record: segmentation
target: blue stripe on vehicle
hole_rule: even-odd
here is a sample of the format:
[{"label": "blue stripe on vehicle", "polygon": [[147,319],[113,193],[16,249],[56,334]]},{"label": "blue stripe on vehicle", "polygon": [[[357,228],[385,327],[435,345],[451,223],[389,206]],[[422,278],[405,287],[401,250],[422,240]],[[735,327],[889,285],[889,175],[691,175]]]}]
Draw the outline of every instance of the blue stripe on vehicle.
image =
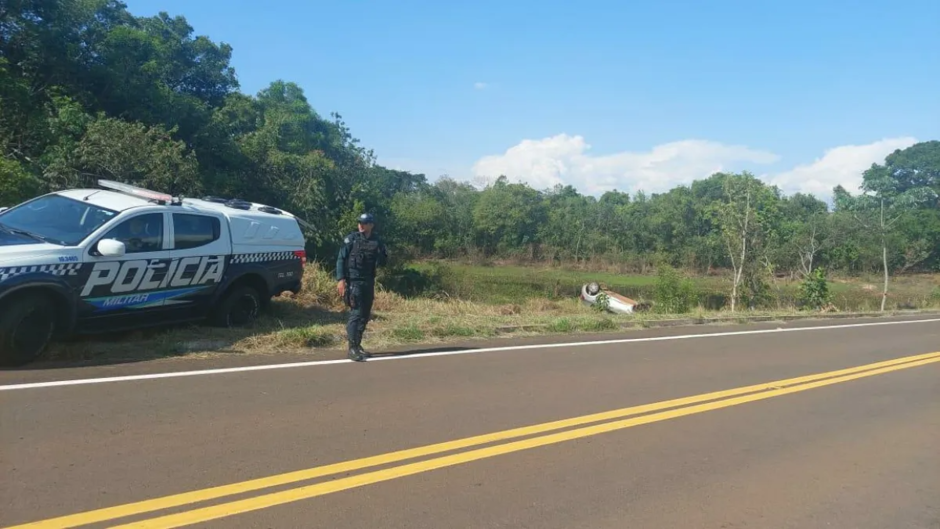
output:
[{"label": "blue stripe on vehicle", "polygon": [[152,292],[140,293],[133,293],[122,295],[85,299],[85,301],[98,309],[98,311],[108,311],[122,309],[126,308],[131,309],[136,309],[147,308],[156,304],[184,296],[204,289],[208,287],[202,286]]}]

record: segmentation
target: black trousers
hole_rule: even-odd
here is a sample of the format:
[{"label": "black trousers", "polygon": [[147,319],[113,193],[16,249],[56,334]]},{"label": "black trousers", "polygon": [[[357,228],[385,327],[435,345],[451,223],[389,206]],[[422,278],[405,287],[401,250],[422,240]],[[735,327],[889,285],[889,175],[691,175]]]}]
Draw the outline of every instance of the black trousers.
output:
[{"label": "black trousers", "polygon": [[371,317],[372,307],[374,299],[374,280],[352,280],[347,283],[345,302],[350,310],[346,329],[348,342],[351,347],[359,347],[367,324]]}]

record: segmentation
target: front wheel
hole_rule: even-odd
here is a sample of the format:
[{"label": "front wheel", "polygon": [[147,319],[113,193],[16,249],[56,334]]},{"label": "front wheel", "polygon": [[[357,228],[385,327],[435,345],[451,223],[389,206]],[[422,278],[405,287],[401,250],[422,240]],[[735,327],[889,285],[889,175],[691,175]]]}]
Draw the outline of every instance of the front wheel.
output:
[{"label": "front wheel", "polygon": [[214,325],[222,327],[238,327],[248,325],[258,317],[262,304],[261,297],[255,288],[248,286],[237,286],[225,294],[212,316],[211,320]]},{"label": "front wheel", "polygon": [[55,311],[50,301],[44,297],[32,295],[11,302],[0,311],[0,364],[4,367],[18,367],[34,361],[46,348],[51,341],[55,331],[56,323]]}]

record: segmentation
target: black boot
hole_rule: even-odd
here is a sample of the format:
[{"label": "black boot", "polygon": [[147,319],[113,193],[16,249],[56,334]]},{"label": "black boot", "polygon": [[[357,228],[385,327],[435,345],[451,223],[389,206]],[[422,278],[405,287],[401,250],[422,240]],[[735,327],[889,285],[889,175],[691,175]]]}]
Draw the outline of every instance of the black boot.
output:
[{"label": "black boot", "polygon": [[347,355],[349,359],[357,362],[361,362],[365,360],[365,355],[361,351],[359,347],[351,344],[348,349]]},{"label": "black boot", "polygon": [[372,354],[363,349],[361,346],[357,346],[356,349],[360,356],[364,358],[369,358],[373,355]]}]

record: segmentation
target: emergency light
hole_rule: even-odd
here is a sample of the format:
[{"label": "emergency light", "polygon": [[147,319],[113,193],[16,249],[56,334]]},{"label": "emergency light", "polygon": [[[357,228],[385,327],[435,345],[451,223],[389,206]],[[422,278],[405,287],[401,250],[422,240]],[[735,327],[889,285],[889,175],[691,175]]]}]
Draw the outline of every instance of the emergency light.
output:
[{"label": "emergency light", "polygon": [[99,186],[133,196],[157,202],[162,205],[170,203],[178,204],[182,202],[176,199],[171,195],[150,190],[132,185],[109,180],[99,179],[98,182]]}]

